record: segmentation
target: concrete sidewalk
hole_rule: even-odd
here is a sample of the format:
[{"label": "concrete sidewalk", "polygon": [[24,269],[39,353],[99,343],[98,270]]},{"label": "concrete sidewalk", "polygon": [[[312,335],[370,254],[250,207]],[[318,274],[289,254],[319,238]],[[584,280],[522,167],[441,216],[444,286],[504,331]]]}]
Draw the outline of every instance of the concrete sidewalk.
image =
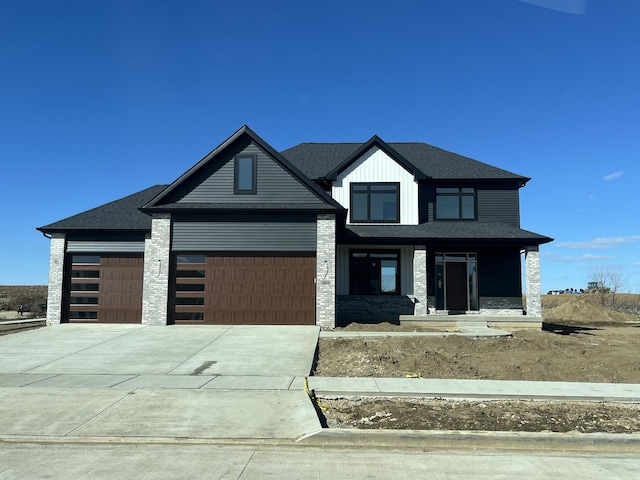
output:
[{"label": "concrete sidewalk", "polygon": [[219,390],[276,392],[289,391],[303,391],[306,377],[310,388],[319,396],[368,396],[391,397],[415,397],[472,400],[566,400],[602,402],[602,401],[640,403],[640,384],[621,384],[558,382],[541,382],[494,380],[346,377],[263,376],[241,375],[125,375],[86,374],[51,375],[27,374],[0,374],[0,389],[22,388],[31,390],[62,389],[99,389],[125,391],[133,394],[145,390]]},{"label": "concrete sidewalk", "polygon": [[309,387],[319,396],[353,396],[416,397],[473,400],[549,400],[608,401],[640,403],[640,384],[615,384],[560,382],[543,382],[487,380],[392,378],[309,377]]}]

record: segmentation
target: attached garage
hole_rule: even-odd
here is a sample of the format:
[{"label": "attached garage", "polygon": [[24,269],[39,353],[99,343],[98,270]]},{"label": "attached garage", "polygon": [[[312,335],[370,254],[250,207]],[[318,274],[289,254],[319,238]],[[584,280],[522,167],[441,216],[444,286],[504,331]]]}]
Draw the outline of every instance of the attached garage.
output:
[{"label": "attached garage", "polygon": [[202,254],[180,253],[174,256],[174,272],[173,321],[177,324],[262,324],[315,325],[315,280],[316,258],[311,254],[304,255],[299,253],[267,253],[263,254],[213,253]]},{"label": "attached garage", "polygon": [[66,293],[67,321],[71,323],[140,323],[142,314],[143,260],[143,254],[89,254],[82,253],[68,255],[68,275]]}]

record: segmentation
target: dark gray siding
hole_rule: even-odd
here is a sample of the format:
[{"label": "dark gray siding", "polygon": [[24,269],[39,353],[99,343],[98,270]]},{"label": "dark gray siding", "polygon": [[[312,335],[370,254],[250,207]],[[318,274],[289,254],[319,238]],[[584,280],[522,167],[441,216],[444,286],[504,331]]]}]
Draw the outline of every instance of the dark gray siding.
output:
[{"label": "dark gray siding", "polygon": [[519,250],[506,248],[498,250],[482,250],[478,252],[478,279],[479,295],[482,297],[516,297],[521,296],[522,292],[521,283],[521,259]]},{"label": "dark gray siding", "polygon": [[[478,222],[495,223],[504,223],[520,228],[519,190],[516,184],[470,184],[466,182],[462,184],[450,183],[442,186],[475,187],[477,192],[476,204],[477,210],[477,218]],[[421,186],[419,195],[420,201],[420,208],[419,217],[421,223],[435,221],[436,186],[430,184]]]},{"label": "dark gray siding", "polygon": [[144,241],[75,241],[71,240],[67,242],[67,252],[77,253],[79,252],[96,253],[138,252],[144,252]]},{"label": "dark gray siding", "polygon": [[172,245],[173,251],[217,251],[296,252],[316,252],[316,227],[315,216],[257,216],[244,216],[237,216],[232,219],[228,216],[221,216],[198,220],[185,218],[184,221],[177,221],[173,222]]},{"label": "dark gray siding", "polygon": [[520,226],[519,197],[519,190],[511,190],[479,189],[477,192],[477,205],[478,221],[483,222],[493,222],[504,223],[518,227]]},{"label": "dark gray siding", "polygon": [[[326,206],[326,204],[296,178],[253,143],[243,141],[223,152],[215,161],[211,161],[198,172],[188,179],[174,192],[164,200],[168,203],[192,203],[277,204],[290,203],[317,206]],[[257,194],[234,194],[234,157],[241,153],[257,155]]]}]

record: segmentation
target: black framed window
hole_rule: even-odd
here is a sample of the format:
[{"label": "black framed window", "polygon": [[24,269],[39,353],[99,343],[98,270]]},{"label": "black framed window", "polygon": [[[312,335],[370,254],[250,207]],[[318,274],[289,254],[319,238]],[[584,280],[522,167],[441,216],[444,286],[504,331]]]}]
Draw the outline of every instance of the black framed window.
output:
[{"label": "black framed window", "polygon": [[239,194],[254,194],[257,192],[256,183],[256,176],[257,158],[253,155],[240,155],[235,157],[234,166],[234,193]]},{"label": "black framed window", "polygon": [[446,188],[436,188],[436,219],[441,220],[476,220],[476,192],[474,188],[466,188],[448,187]]},{"label": "black framed window", "polygon": [[351,222],[356,223],[360,222],[365,223],[399,223],[400,219],[399,183],[351,183],[350,214]]},{"label": "black framed window", "polygon": [[399,252],[394,250],[382,250],[380,251],[351,251],[350,256],[350,295],[396,295],[400,293]]}]

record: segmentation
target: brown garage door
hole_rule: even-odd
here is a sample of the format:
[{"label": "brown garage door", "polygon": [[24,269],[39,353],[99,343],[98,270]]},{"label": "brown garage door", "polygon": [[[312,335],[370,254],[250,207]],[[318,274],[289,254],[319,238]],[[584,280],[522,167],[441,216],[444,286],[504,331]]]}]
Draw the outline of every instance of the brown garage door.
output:
[{"label": "brown garage door", "polygon": [[174,308],[174,323],[207,324],[288,324],[315,325],[315,256],[230,256],[178,254],[175,259]]},{"label": "brown garage door", "polygon": [[75,323],[140,323],[142,310],[143,264],[143,255],[83,255],[71,255],[67,293],[67,321]]}]

